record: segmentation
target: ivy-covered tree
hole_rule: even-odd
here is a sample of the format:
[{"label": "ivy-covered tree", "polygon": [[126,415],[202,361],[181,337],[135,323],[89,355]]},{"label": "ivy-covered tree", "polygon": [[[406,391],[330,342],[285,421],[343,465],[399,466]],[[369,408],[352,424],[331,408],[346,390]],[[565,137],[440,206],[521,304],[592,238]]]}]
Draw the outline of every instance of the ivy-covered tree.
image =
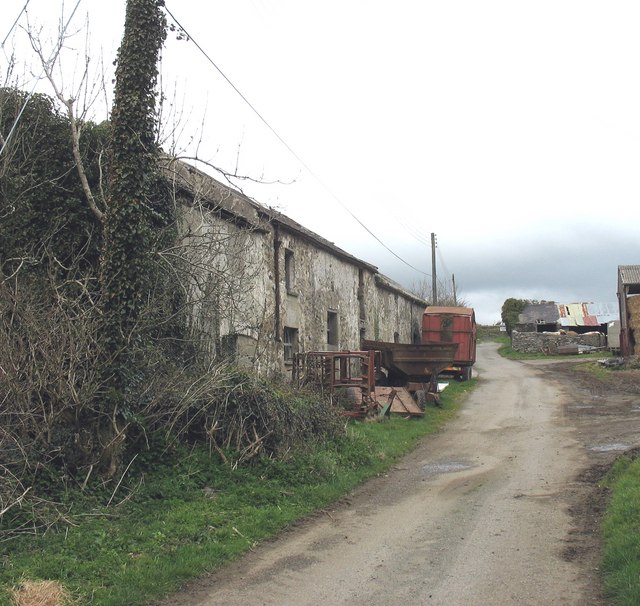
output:
[{"label": "ivy-covered tree", "polygon": [[501,318],[505,325],[508,334],[511,335],[514,326],[518,323],[519,315],[531,301],[528,300],[510,298],[505,300],[501,309]]},{"label": "ivy-covered tree", "polygon": [[155,240],[153,226],[159,219],[157,203],[153,198],[159,184],[158,165],[159,149],[156,142],[156,89],[159,53],[166,37],[166,19],[162,10],[164,0],[128,0],[122,42],[118,53],[113,107],[111,116],[112,138],[110,149],[110,173],[107,204],[103,219],[103,241],[100,277],[103,318],[101,339],[105,350],[104,376],[109,389],[101,403],[100,417],[104,424],[102,438],[105,447],[102,467],[116,471],[119,445],[124,442],[124,418],[129,414],[134,414],[133,405],[127,398],[129,384],[136,381],[141,362],[138,356],[144,337],[140,322],[152,282],[152,258]]},{"label": "ivy-covered tree", "polygon": [[118,54],[114,101],[111,118],[112,132],[109,191],[104,222],[103,254],[101,268],[102,305],[106,319],[104,336],[111,350],[117,352],[126,347],[139,318],[141,307],[148,291],[150,267],[149,258],[153,251],[153,239],[152,227],[155,220],[153,193],[158,183],[158,147],[156,143],[156,122],[155,118],[157,67],[160,50],[166,37],[166,20],[161,10],[164,0],[128,0],[122,44]]}]

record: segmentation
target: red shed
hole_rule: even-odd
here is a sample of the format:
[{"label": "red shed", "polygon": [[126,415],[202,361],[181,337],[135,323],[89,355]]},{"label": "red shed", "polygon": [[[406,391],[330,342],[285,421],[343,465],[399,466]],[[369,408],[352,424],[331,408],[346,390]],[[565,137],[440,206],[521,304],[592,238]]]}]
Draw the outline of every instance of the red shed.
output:
[{"label": "red shed", "polygon": [[471,368],[475,362],[476,356],[476,326],[474,309],[466,307],[454,307],[428,306],[423,314],[422,327],[422,342],[453,342],[458,344],[454,362],[454,367],[448,370],[455,372],[460,379],[466,380],[471,377]]}]

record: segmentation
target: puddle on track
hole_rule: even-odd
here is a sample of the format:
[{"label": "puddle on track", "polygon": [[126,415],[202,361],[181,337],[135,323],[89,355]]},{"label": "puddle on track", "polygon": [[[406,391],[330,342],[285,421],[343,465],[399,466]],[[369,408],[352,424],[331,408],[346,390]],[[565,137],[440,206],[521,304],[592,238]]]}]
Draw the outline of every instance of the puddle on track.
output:
[{"label": "puddle on track", "polygon": [[621,443],[611,443],[607,444],[593,445],[589,450],[600,452],[623,451],[628,449],[629,445]]},{"label": "puddle on track", "polygon": [[435,463],[427,464],[422,466],[422,471],[429,475],[434,475],[459,472],[470,468],[471,466],[465,463],[459,462],[445,462],[441,463]]}]

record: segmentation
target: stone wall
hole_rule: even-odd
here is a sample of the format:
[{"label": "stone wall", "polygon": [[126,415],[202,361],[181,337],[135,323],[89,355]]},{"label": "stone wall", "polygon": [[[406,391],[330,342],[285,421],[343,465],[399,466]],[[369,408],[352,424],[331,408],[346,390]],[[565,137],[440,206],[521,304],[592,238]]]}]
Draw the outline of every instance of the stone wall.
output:
[{"label": "stone wall", "polygon": [[558,348],[573,345],[584,345],[596,347],[606,347],[606,337],[602,333],[594,332],[583,334],[569,334],[544,332],[542,333],[512,331],[511,344],[513,350],[522,353],[544,353],[550,355],[554,355],[558,354]]},{"label": "stone wall", "polygon": [[182,240],[187,244],[181,278],[186,305],[190,304],[189,328],[205,344],[204,353],[213,359],[219,355],[233,357],[241,364],[263,374],[290,373],[294,352],[358,350],[363,339],[408,343],[419,339],[422,315],[427,303],[379,273],[376,267],[341,250],[332,243],[281,214],[258,204],[194,168],[181,163],[171,163],[167,170],[176,187]]}]

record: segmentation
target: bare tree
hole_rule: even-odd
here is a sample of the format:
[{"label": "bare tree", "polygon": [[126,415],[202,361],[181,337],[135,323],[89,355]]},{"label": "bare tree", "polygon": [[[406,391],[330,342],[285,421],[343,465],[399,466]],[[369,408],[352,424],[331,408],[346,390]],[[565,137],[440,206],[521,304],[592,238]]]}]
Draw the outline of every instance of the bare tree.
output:
[{"label": "bare tree", "polygon": [[[454,296],[453,282],[439,278],[437,283],[438,303],[439,306],[468,306],[467,302],[464,298],[460,298],[457,294]],[[415,282],[412,286],[412,291],[422,298],[428,301],[432,301],[432,287],[431,280],[426,278],[419,282]]]}]

